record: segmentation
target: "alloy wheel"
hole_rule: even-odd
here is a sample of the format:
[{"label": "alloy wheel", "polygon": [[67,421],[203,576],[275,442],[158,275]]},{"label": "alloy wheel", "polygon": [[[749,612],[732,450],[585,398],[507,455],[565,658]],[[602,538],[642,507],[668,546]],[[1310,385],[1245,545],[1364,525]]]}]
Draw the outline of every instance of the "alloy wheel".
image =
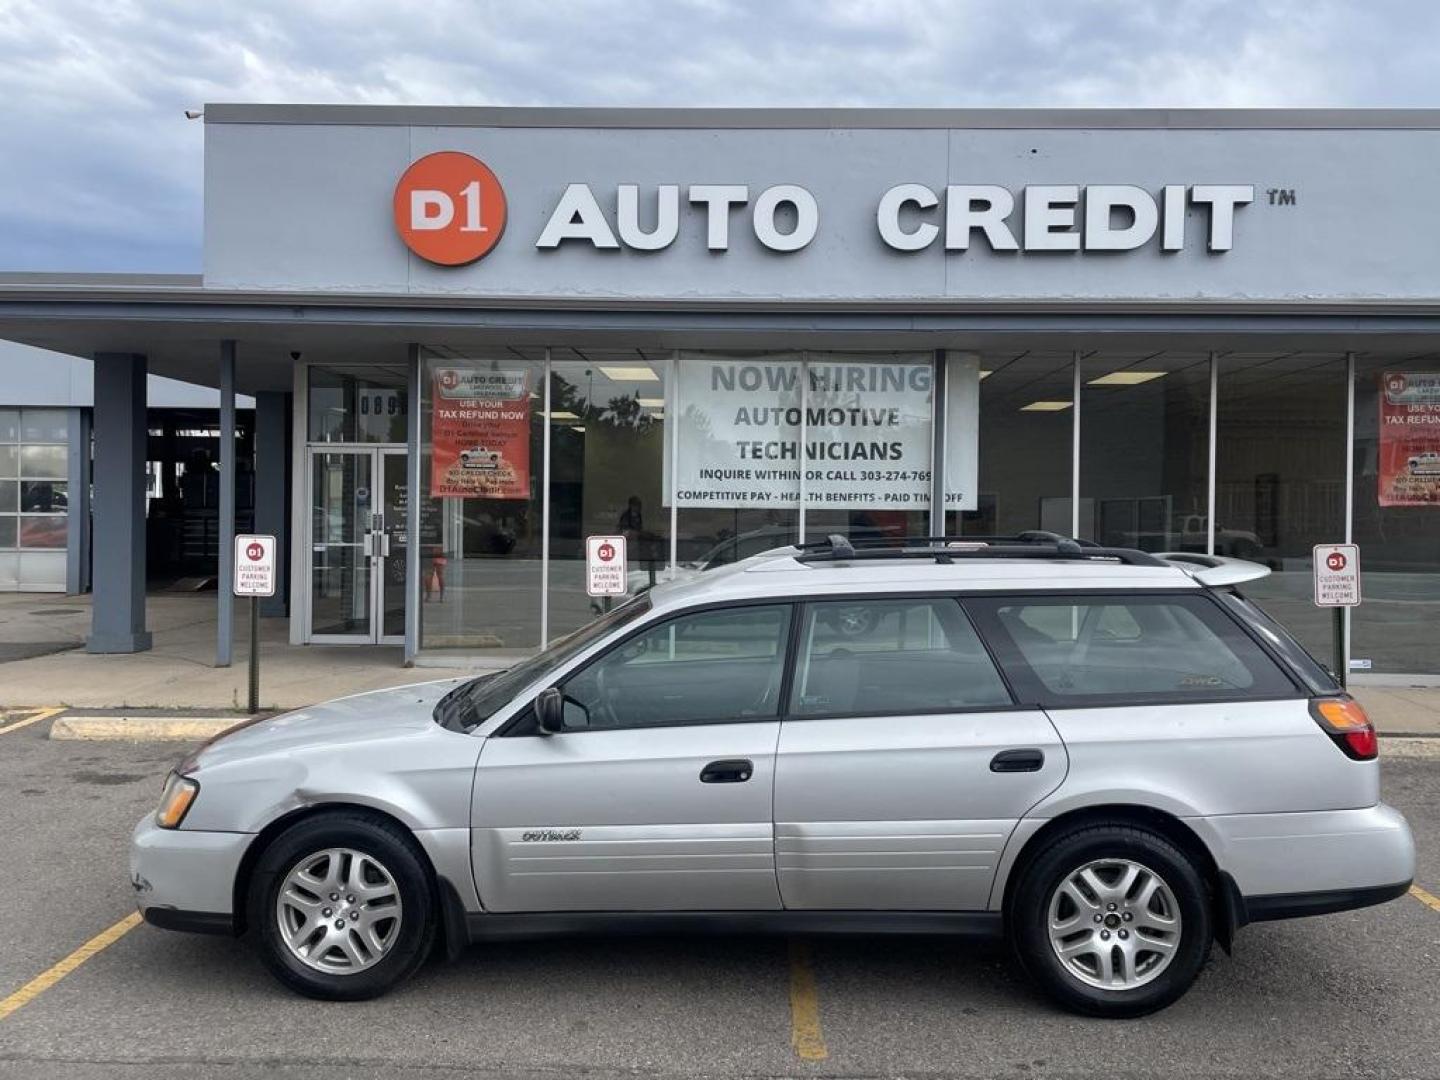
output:
[{"label": "alloy wheel", "polygon": [[370,968],[382,959],[398,939],[403,914],[399,889],[391,872],[374,857],[350,848],[331,848],[315,852],[299,861],[284,878],[276,900],[276,916],[281,938],[293,956],[306,966],[330,974],[348,975]]},{"label": "alloy wheel", "polygon": [[1090,862],[1066,875],[1054,889],[1047,907],[1047,928],[1051,946],[1067,974],[1089,986],[1109,990],[1131,990],[1153,981],[1169,967],[1180,945],[1182,929],[1180,907],[1172,890],[1160,875],[1140,863],[1125,859],[1105,859]]}]

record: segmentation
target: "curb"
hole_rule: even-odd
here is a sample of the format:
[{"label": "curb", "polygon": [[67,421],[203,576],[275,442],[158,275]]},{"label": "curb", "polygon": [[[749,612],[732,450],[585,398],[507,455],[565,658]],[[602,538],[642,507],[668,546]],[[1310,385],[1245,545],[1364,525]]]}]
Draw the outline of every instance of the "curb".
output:
[{"label": "curb", "polygon": [[198,741],[210,738],[243,722],[244,718],[212,718],[173,716],[95,715],[68,715],[55,720],[48,735],[51,740],[122,741]]}]

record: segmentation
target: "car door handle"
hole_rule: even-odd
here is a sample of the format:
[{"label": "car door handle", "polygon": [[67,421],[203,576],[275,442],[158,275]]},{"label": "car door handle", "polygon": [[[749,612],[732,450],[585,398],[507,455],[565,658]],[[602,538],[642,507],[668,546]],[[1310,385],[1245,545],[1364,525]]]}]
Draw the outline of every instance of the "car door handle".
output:
[{"label": "car door handle", "polygon": [[1045,758],[1041,750],[1032,748],[1004,750],[998,753],[990,760],[990,771],[998,773],[1027,772],[1039,771],[1043,767]]},{"label": "car door handle", "polygon": [[754,770],[753,761],[746,759],[726,759],[712,762],[706,765],[700,773],[700,782],[705,783],[740,783],[750,780]]}]

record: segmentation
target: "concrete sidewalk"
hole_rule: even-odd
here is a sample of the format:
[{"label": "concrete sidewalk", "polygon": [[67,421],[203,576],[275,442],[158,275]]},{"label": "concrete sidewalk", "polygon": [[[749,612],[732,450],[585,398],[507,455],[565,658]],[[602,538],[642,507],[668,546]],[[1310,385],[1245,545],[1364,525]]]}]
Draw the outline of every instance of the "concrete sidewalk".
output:
[{"label": "concrete sidewalk", "polygon": [[[88,709],[242,710],[246,705],[248,645],[244,603],[237,604],[233,667],[215,668],[215,594],[161,594],[148,598],[148,624],[155,638],[152,651],[129,655],[91,655],[82,651],[90,620],[89,597],[25,594],[0,595],[0,706],[64,706]],[[284,619],[262,619],[261,707],[267,711],[291,709],[353,693],[492,670],[514,663],[515,653],[479,659],[467,667],[404,667],[398,646],[290,646]],[[1364,685],[1351,687],[1383,734],[1440,735],[1440,688]]]},{"label": "concrete sidewalk", "polygon": [[[42,594],[0,595],[0,662],[0,691],[0,706],[63,705],[84,708],[150,708],[243,711],[247,698],[248,662],[248,613],[244,602],[237,602],[232,667],[215,668],[216,598],[214,592],[195,594],[152,594],[147,600],[147,622],[155,644],[149,652],[124,655],[91,655],[82,650],[90,624],[90,598]],[[399,646],[292,646],[286,639],[286,620],[261,620],[261,705],[266,711],[294,708],[353,693],[492,670],[514,662],[511,655],[461,668],[405,668]]]}]

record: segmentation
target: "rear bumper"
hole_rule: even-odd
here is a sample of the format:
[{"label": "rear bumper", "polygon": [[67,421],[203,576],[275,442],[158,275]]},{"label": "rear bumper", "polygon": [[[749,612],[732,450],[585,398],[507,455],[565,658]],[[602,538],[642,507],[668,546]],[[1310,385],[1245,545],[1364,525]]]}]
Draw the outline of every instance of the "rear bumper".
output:
[{"label": "rear bumper", "polygon": [[1405,894],[1412,884],[1408,879],[1404,882],[1375,887],[1289,894],[1276,894],[1242,898],[1241,922],[1256,922],[1327,914],[1382,904]]},{"label": "rear bumper", "polygon": [[1382,803],[1364,809],[1254,815],[1229,815],[1190,819],[1207,841],[1220,869],[1231,877],[1253,920],[1345,910],[1391,899],[1406,890],[1415,873],[1415,845],[1408,825],[1401,813]]},{"label": "rear bumper", "polygon": [[130,875],[138,909],[149,924],[169,929],[216,933],[234,933],[233,889],[242,857],[253,837],[249,834],[159,828],[149,814],[134,828],[130,856]]}]

